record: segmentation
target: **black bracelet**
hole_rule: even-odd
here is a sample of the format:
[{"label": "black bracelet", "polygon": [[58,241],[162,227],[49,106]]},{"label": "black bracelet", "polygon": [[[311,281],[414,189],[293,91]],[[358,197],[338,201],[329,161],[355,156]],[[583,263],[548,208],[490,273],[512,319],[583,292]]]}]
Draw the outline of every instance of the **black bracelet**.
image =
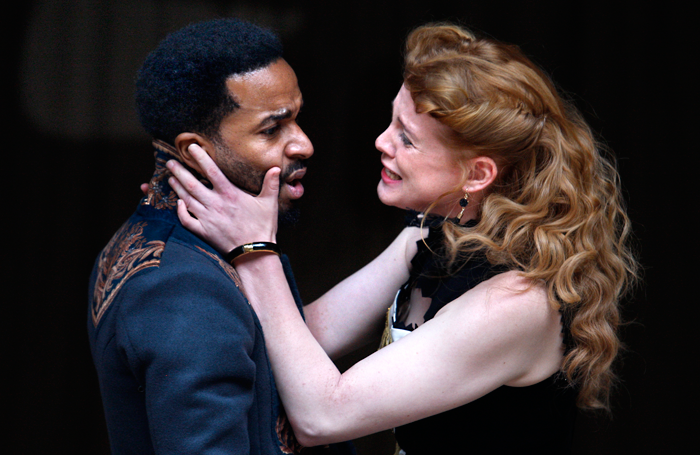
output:
[{"label": "black bracelet", "polygon": [[277,244],[270,242],[254,242],[239,246],[230,251],[226,256],[226,259],[231,265],[235,259],[247,254],[259,252],[266,252],[273,253],[280,256],[281,252]]}]

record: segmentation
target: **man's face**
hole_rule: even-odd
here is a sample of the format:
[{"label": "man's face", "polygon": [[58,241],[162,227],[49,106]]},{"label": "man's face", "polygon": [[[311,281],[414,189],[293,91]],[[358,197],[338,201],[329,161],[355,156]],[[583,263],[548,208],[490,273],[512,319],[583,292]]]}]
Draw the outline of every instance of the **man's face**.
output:
[{"label": "man's face", "polygon": [[295,73],[285,60],[281,59],[263,68],[227,79],[227,87],[241,108],[224,118],[221,124],[218,139],[214,141],[216,149],[214,160],[230,181],[246,191],[257,195],[261,190],[265,173],[273,166],[281,167],[279,203],[282,213],[292,207],[291,201],[302,197],[304,189],[300,181],[306,171],[304,160],[313,155],[313,147],[309,139],[297,124],[296,119],[302,104],[302,97]]}]

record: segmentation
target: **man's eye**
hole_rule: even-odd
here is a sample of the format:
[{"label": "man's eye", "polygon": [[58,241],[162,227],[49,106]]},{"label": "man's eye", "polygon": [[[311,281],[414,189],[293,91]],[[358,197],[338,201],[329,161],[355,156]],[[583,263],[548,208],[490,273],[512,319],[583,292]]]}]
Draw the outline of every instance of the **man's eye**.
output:
[{"label": "man's eye", "polygon": [[280,127],[279,125],[276,125],[272,127],[264,130],[260,133],[267,136],[273,136],[279,131]]}]

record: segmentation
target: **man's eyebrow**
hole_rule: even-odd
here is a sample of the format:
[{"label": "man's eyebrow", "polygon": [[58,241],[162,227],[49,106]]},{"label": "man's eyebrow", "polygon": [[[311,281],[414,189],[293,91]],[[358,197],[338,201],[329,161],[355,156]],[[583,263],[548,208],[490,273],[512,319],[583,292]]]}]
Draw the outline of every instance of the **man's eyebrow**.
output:
[{"label": "man's eyebrow", "polygon": [[258,127],[263,127],[291,117],[293,112],[287,108],[283,108],[279,110],[266,117],[259,123]]}]

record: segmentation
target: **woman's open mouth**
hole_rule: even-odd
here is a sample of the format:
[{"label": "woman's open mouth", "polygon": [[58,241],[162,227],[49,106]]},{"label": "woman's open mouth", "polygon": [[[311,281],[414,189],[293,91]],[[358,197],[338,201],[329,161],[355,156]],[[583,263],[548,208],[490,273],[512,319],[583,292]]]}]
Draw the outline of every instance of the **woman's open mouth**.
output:
[{"label": "woman's open mouth", "polygon": [[402,180],[401,176],[400,176],[392,171],[385,167],[382,170],[382,179],[387,182],[396,181]]}]

